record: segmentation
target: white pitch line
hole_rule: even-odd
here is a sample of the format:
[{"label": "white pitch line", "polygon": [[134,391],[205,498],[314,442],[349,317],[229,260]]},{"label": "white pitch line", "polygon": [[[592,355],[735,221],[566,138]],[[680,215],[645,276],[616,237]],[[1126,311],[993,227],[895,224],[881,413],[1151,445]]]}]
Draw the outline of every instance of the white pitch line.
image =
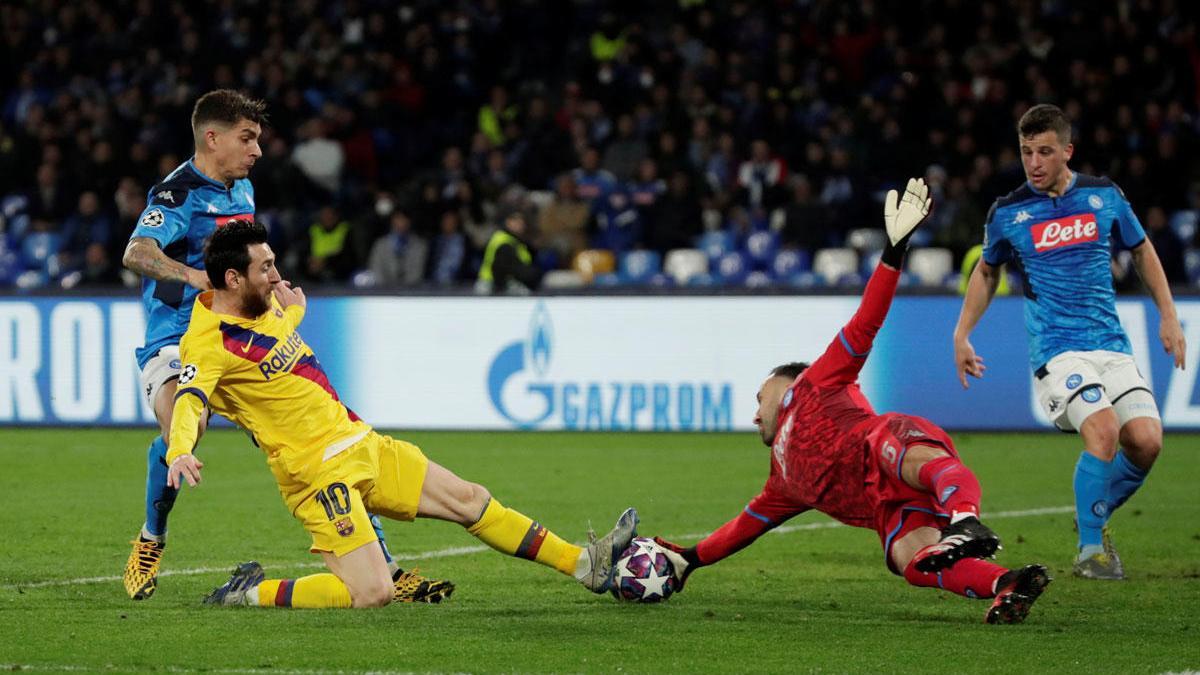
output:
[{"label": "white pitch line", "polygon": [[[17,590],[48,587],[117,582],[123,580],[121,575],[90,577],[43,581],[18,584],[6,584],[1,588]],[[448,548],[408,554],[393,554],[399,561],[423,560],[466,555],[490,550],[487,546],[474,545]],[[1076,509],[1072,506],[1061,506],[1019,510],[1004,511],[986,514],[987,520],[1071,513]],[[847,527],[836,520],[796,525],[784,525],[773,529],[769,533],[778,534]],[[231,568],[227,565],[220,567],[202,567],[174,570],[166,569],[159,576],[185,576],[225,572]],[[304,568],[324,568],[324,562],[280,562],[265,566],[285,569]],[[675,535],[668,538],[683,540],[701,539],[712,532]]]}]

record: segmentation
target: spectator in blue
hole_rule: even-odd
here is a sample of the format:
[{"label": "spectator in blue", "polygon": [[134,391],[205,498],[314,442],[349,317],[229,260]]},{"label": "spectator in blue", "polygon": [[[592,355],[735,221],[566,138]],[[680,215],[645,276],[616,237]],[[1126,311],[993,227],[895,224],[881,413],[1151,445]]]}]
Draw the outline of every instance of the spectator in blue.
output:
[{"label": "spectator in blue", "polygon": [[584,149],[580,158],[580,166],[572,171],[571,175],[576,185],[576,194],[580,198],[596,207],[598,203],[617,187],[616,178],[609,172],[600,167],[600,156],[595,147],[588,146]]},{"label": "spectator in blue", "polygon": [[112,223],[108,215],[101,211],[100,199],[94,191],[85,191],[79,197],[77,209],[64,221],[61,229],[62,243],[59,254],[62,270],[71,270],[82,269],[92,247],[98,249],[90,253],[92,265],[101,266],[108,256],[107,250],[112,232]]},{"label": "spectator in blue", "polygon": [[597,201],[594,206],[596,228],[593,243],[595,247],[621,253],[641,246],[642,238],[642,225],[640,215],[629,193],[624,189],[613,189]]},{"label": "spectator in blue", "polygon": [[451,209],[443,212],[440,218],[438,235],[433,240],[429,265],[430,282],[443,286],[456,284],[463,276],[467,250],[467,242],[462,230],[459,211]]},{"label": "spectator in blue", "polygon": [[643,232],[652,232],[656,229],[660,207],[659,202],[667,191],[667,184],[659,177],[657,162],[651,158],[643,158],[638,165],[636,177],[626,185],[626,191],[639,215]]}]

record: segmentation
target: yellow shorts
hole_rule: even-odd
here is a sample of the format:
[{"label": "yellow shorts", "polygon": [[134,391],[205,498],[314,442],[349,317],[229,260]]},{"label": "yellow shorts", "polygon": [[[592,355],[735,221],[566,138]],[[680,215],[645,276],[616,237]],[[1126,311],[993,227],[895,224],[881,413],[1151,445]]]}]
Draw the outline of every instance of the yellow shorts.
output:
[{"label": "yellow shorts", "polygon": [[409,521],[415,519],[429,461],[417,446],[372,431],[362,440],[323,463],[316,479],[293,512],[313,538],[311,552],[331,552],[340,557],[366,544],[378,540],[370,521],[370,513],[393,519]]}]

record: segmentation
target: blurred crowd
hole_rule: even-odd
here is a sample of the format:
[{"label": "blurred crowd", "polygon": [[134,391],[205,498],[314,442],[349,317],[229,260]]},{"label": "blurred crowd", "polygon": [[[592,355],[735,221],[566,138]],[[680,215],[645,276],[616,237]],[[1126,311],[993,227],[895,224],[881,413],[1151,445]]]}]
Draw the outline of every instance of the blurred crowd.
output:
[{"label": "blurred crowd", "polygon": [[1200,201],[1200,42],[1194,5],[1168,0],[1075,3],[1058,0],[767,1],[567,1],[177,0],[1,0],[0,10],[0,286],[132,283],[121,275],[121,254],[151,187],[192,153],[189,117],[195,98],[213,88],[235,88],[268,101],[269,124],[252,178],[258,211],[288,274],[301,280],[383,287],[472,284],[492,232],[514,214],[529,224],[522,234],[542,270],[567,268],[582,249],[666,251],[694,246],[704,232],[723,231],[739,244],[756,232],[773,232],[782,248],[808,251],[843,245],[851,229],[877,226],[880,194],[911,174],[927,176],[937,201],[929,238],[959,259],[980,240],[990,202],[1022,184],[1014,121],[1030,105],[1047,101],[1061,106],[1075,123],[1075,171],[1110,176],[1122,187],[1153,238],[1173,283],[1189,282],[1188,250]]}]

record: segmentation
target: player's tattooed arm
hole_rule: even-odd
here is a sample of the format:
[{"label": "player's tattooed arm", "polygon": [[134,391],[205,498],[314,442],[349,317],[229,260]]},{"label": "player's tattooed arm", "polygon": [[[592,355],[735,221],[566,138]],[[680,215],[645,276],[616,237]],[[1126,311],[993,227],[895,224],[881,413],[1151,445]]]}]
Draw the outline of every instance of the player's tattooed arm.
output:
[{"label": "player's tattooed arm", "polygon": [[167,256],[154,239],[147,237],[135,237],[130,240],[123,256],[122,263],[125,267],[141,275],[160,281],[173,281],[186,283],[202,290],[211,289],[211,284],[203,271],[192,268]]}]

